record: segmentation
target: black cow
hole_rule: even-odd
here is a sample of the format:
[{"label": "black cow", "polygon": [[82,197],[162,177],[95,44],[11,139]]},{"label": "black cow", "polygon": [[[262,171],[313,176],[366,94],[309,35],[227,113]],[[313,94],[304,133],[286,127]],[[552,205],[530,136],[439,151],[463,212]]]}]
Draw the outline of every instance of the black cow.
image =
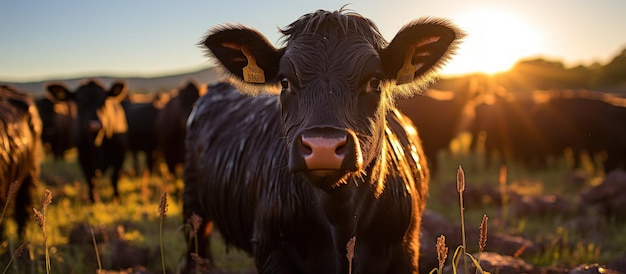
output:
[{"label": "black cow", "polygon": [[[227,242],[252,254],[259,273],[349,273],[349,268],[355,273],[416,273],[418,269],[420,221],[427,197],[429,174],[416,129],[408,119],[393,107],[393,97],[412,95],[448,56],[461,34],[448,21],[430,18],[414,21],[403,27],[391,43],[387,43],[370,20],[352,12],[320,10],[303,16],[283,30],[286,46],[277,50],[258,32],[244,26],[222,26],[211,31],[203,43],[236,80],[243,80],[242,87],[251,94],[280,88],[280,96],[260,96],[256,98],[240,94],[230,85],[213,86],[198,100],[190,117],[186,142],[184,217],[189,218],[194,212],[204,219],[198,238],[200,256],[211,258],[207,248],[207,227],[214,223]],[[192,244],[188,251],[196,252]]]},{"label": "black cow", "polygon": [[626,168],[626,109],[622,100],[618,99],[622,105],[612,103],[609,96],[601,97],[585,91],[572,94],[553,94],[548,101],[540,105],[537,111],[538,126],[550,148],[552,154],[562,154],[566,148],[570,148],[573,154],[574,168],[581,168],[580,157],[581,153],[587,153],[592,157],[598,153],[606,152],[606,157],[603,163],[605,172],[620,168]]},{"label": "black cow", "polygon": [[[28,94],[6,85],[0,85],[0,204],[1,208],[6,205],[7,199],[11,199],[10,204],[14,205],[13,216],[17,224],[19,237],[23,237],[27,220],[32,213],[32,197],[39,175],[41,140],[41,121],[33,100]],[[0,224],[0,238],[3,237],[3,230],[4,224]],[[14,191],[9,192],[11,184]],[[7,219],[2,218],[2,222]]]},{"label": "black cow", "polygon": [[178,166],[183,164],[185,160],[185,149],[184,145],[187,119],[193,107],[193,105],[200,95],[202,90],[194,81],[189,81],[186,86],[178,90],[176,95],[168,101],[158,114],[156,118],[156,124],[158,147],[167,165],[168,169],[171,174],[176,175],[176,171]]},{"label": "black cow", "polygon": [[[537,93],[543,100],[536,100],[529,97],[515,96],[511,94],[494,96],[492,101],[479,103],[475,107],[475,119],[471,130],[474,136],[472,147],[476,148],[476,138],[481,130],[486,133],[485,148],[486,163],[489,167],[492,153],[496,151],[500,153],[505,164],[510,160],[519,161],[529,168],[548,168],[548,158],[561,159],[567,149],[572,150],[573,168],[581,168],[581,154],[586,153],[593,157],[599,153],[606,153],[606,158],[603,163],[605,172],[626,167],[626,110],[624,100],[609,96],[586,91],[554,91]],[[617,105],[611,101],[622,102]]]},{"label": "black cow", "polygon": [[467,89],[456,91],[452,98],[437,98],[437,96],[430,96],[429,93],[436,94],[441,94],[436,91],[428,91],[422,96],[416,96],[402,100],[398,100],[397,107],[411,119],[420,132],[420,136],[422,140],[424,151],[429,162],[431,172],[434,176],[439,168],[438,161],[438,153],[441,151],[447,151],[451,142],[460,132],[462,120],[466,106],[470,99],[471,93]]},{"label": "black cow", "polygon": [[138,160],[138,153],[144,153],[146,161],[146,167],[151,174],[154,172],[156,154],[158,147],[156,124],[156,120],[160,109],[155,104],[155,102],[133,102],[129,99],[122,101],[128,124],[128,135],[129,145],[128,149],[133,159],[134,170],[138,175],[140,171]]},{"label": "black cow", "polygon": [[36,105],[42,122],[42,142],[46,151],[52,154],[55,160],[63,160],[66,151],[74,147],[72,139],[72,126],[76,116],[75,105],[71,102],[66,102],[54,100],[48,97],[43,97],[35,100]]},{"label": "black cow", "polygon": [[476,99],[474,107],[474,119],[470,129],[473,136],[470,147],[474,152],[478,149],[481,133],[486,134],[484,140],[485,163],[486,167],[492,167],[494,154],[500,154],[500,164],[505,165],[517,160],[528,168],[533,169],[540,167],[546,167],[546,158],[548,154],[548,145],[538,125],[545,119],[538,117],[537,104],[533,98],[518,96],[510,94],[488,94]]},{"label": "black cow", "polygon": [[120,103],[126,92],[126,84],[120,81],[113,84],[108,92],[101,84],[94,80],[90,80],[71,93],[64,85],[55,83],[47,86],[47,91],[58,100],[70,100],[75,102],[77,110],[77,118],[74,123],[73,138],[78,150],[78,161],[89,188],[89,197],[91,201],[95,202],[94,187],[98,172],[104,174],[108,168],[113,167],[110,179],[114,192],[114,198],[120,199],[117,186],[121,169],[124,161],[128,144],[127,123],[124,111]]}]

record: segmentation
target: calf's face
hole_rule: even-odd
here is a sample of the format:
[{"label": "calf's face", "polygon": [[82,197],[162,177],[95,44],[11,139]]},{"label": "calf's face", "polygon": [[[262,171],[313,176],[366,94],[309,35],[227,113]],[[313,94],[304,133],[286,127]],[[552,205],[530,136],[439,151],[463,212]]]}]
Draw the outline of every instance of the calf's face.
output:
[{"label": "calf's face", "polygon": [[347,35],[332,35],[328,34],[302,35],[294,38],[280,60],[279,72],[281,93],[280,98],[284,134],[289,153],[288,167],[294,172],[302,172],[310,177],[323,177],[335,183],[348,174],[363,171],[364,163],[368,163],[375,157],[382,129],[387,97],[381,95],[381,87],[382,71],[377,52],[370,42],[354,32]]},{"label": "calf's face", "polygon": [[363,173],[376,157],[380,155],[385,128],[385,115],[392,106],[394,97],[414,95],[430,80],[431,74],[449,55],[461,33],[444,20],[428,19],[415,21],[405,26],[390,43],[386,42],[371,21],[353,13],[318,11],[301,17],[282,31],[286,42],[284,48],[276,49],[260,34],[254,30],[243,26],[227,26],[214,29],[207,37],[204,44],[225,69],[232,74],[233,78],[242,82],[241,90],[254,94],[261,90],[280,89],[280,103],[284,138],[288,149],[288,167],[293,172],[300,172],[320,187],[331,189],[344,181],[347,176]]},{"label": "calf's face", "polygon": [[121,98],[125,96],[125,83],[121,82],[114,83],[109,90],[105,90],[100,84],[94,81],[90,81],[77,88],[76,92],[71,92],[62,84],[55,83],[47,86],[48,91],[55,99],[62,101],[74,101],[76,105],[78,129],[82,140],[84,137],[95,138],[95,132],[102,130],[103,125],[98,113],[104,111],[107,98],[113,97],[117,97]]}]

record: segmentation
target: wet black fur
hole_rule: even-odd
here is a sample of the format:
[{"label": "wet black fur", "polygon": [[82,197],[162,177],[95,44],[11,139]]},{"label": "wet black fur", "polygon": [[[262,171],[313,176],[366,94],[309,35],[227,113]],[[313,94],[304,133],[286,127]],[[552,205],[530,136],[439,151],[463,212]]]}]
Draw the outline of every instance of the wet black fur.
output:
[{"label": "wet black fur", "polygon": [[[425,19],[414,21],[403,28],[390,44],[385,41],[371,21],[355,13],[342,11],[330,12],[320,10],[303,16],[283,30],[285,46],[277,50],[258,32],[242,26],[227,25],[214,29],[203,43],[233,78],[239,90],[225,84],[209,88],[207,94],[199,99],[190,117],[186,145],[184,216],[188,219],[195,212],[204,219],[204,227],[213,221],[227,242],[252,254],[259,273],[347,273],[351,267],[354,273],[416,273],[418,268],[420,223],[427,196],[429,174],[417,132],[409,120],[392,106],[394,97],[417,94],[455,46],[461,34],[445,20]],[[354,137],[362,157],[345,157],[363,160],[354,170],[309,171],[292,172],[301,169],[297,143],[305,132],[323,129],[344,130]],[[265,73],[266,85],[242,83],[242,68],[248,64],[242,49],[247,49]],[[412,61],[424,66],[414,71],[414,81],[401,86],[396,85],[396,75],[410,46],[416,48]],[[281,88],[280,96],[251,97],[239,93],[258,94],[274,87]],[[346,255],[346,244],[355,238],[355,253],[351,265]],[[200,233],[200,256],[211,257],[207,250],[206,234]]]},{"label": "wet black fur", "polygon": [[[380,273],[409,273],[414,271],[409,259],[417,254],[419,247],[416,219],[418,213],[423,209],[426,197],[428,172],[417,136],[407,134],[402,127],[412,126],[405,117],[394,111],[388,117],[390,136],[386,134],[384,156],[377,160],[387,162],[383,187],[372,181],[372,176],[355,176],[325,199],[326,193],[308,183],[302,176],[288,172],[286,147],[281,132],[278,96],[253,97],[241,94],[229,85],[221,84],[210,88],[206,95],[200,98],[192,115],[186,143],[188,153],[185,171],[184,214],[187,219],[193,213],[199,214],[204,220],[200,233],[208,221],[212,221],[228,243],[254,255],[260,273],[336,273],[347,267],[346,261],[339,263],[337,258],[345,258],[345,246],[334,247],[331,229],[334,223],[348,222],[354,230],[347,233],[357,237],[355,266],[363,272]],[[209,257],[207,239],[200,234],[200,256]],[[330,220],[323,211],[328,207],[337,208]],[[364,173],[371,174],[377,167],[372,163]],[[377,197],[377,187],[384,188]]]},{"label": "wet black fur", "polygon": [[[33,202],[33,196],[39,176],[39,170],[41,147],[41,121],[36,109],[34,102],[29,95],[10,86],[0,85],[0,207],[5,207],[7,199],[12,198],[8,206],[14,205],[13,210],[7,209],[0,228],[0,239],[4,238],[3,232],[4,224],[8,217],[12,215],[17,224],[19,237],[23,237],[26,224],[32,214]],[[9,197],[9,188],[12,183],[17,183],[14,197]]]}]

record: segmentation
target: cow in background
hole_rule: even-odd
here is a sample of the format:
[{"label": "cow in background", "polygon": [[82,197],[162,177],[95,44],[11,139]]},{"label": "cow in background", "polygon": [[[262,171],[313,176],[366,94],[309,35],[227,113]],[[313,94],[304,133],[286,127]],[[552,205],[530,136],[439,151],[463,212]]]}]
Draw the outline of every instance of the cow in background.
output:
[{"label": "cow in background", "polygon": [[600,161],[604,167],[603,171],[607,173],[612,170],[626,167],[626,99],[618,98],[605,94],[586,91],[563,91],[561,92],[551,92],[549,100],[539,105],[537,113],[537,121],[539,128],[550,148],[552,154],[563,155],[563,151],[567,148],[571,149],[574,162],[572,168],[581,168],[581,154],[586,153],[592,158],[600,153],[605,153],[606,157]]},{"label": "cow in background", "polygon": [[72,128],[74,121],[76,118],[76,108],[73,102],[54,100],[48,96],[44,96],[35,100],[36,105],[42,122],[42,135],[41,137],[44,148],[46,152],[51,153],[55,160],[64,160],[65,152],[74,147],[74,144],[72,140]]},{"label": "cow in background", "polygon": [[466,107],[471,98],[472,94],[469,87],[453,91],[445,91],[431,90],[425,91],[423,95],[419,95],[404,99],[397,100],[397,108],[411,119],[419,131],[425,154],[429,161],[430,165],[431,174],[435,175],[439,167],[438,153],[449,149],[450,142],[460,133]]},{"label": "cow in background", "polygon": [[[27,221],[32,214],[33,195],[39,175],[39,171],[41,147],[41,121],[33,100],[28,94],[6,85],[0,85],[0,206],[4,207],[10,198],[10,205],[14,205],[13,216],[17,224],[19,236],[23,238]],[[0,227],[0,238],[4,237],[4,223],[7,218],[3,218]]]},{"label": "cow in background", "polygon": [[130,99],[131,95],[121,102],[125,112],[128,125],[129,152],[133,161],[133,167],[135,175],[139,175],[141,171],[139,164],[138,153],[144,153],[146,161],[145,166],[149,173],[153,174],[156,166],[157,152],[158,147],[156,123],[157,118],[160,108],[157,104],[158,102],[158,97],[155,97],[145,102],[136,102]]},{"label": "cow in background", "polygon": [[[201,257],[210,257],[207,247],[207,230],[214,223],[227,242],[252,254],[259,273],[418,273],[420,223],[428,192],[428,169],[416,129],[411,122],[393,106],[395,97],[411,96],[426,84],[434,72],[448,57],[461,33],[446,20],[429,18],[413,21],[403,27],[389,44],[371,21],[358,14],[343,10],[332,12],[319,10],[301,17],[282,31],[285,39],[284,48],[274,48],[263,35],[248,27],[228,25],[213,29],[203,43],[246,93],[255,95],[265,91],[280,90],[280,96],[251,97],[226,84],[211,87],[197,102],[189,119],[186,146],[184,204],[183,211],[186,219],[197,213],[203,221],[198,231],[198,252]],[[192,243],[188,252],[196,252]],[[194,262],[188,257],[189,266]]]},{"label": "cow in background", "polygon": [[177,168],[183,164],[185,160],[185,149],[184,145],[186,130],[187,119],[192,109],[194,104],[204,90],[205,89],[193,81],[189,81],[185,86],[177,90],[171,98],[159,112],[156,118],[156,136],[159,150],[167,165],[168,171],[175,176],[177,175]]},{"label": "cow in background", "polygon": [[114,193],[114,198],[119,199],[118,184],[121,169],[123,165],[128,145],[128,127],[125,113],[120,103],[126,92],[126,84],[122,80],[112,84],[109,90],[105,89],[102,84],[95,80],[90,80],[78,87],[76,91],[70,92],[66,86],[58,83],[47,84],[47,91],[58,100],[75,102],[77,110],[77,118],[74,123],[73,130],[73,138],[78,151],[78,161],[89,188],[89,197],[92,202],[96,202],[95,184],[100,174],[104,174],[108,168],[112,168],[110,179]]},{"label": "cow in background", "polygon": [[[530,170],[549,167],[550,158],[555,160],[564,158],[566,150],[571,151],[573,163],[572,168],[578,169],[583,167],[581,163],[582,155],[586,153],[594,160],[594,156],[605,153],[605,159],[597,162],[604,164],[604,172],[626,167],[626,119],[626,100],[601,93],[586,91],[566,91],[537,91],[530,95],[522,96],[518,94],[504,93],[480,96],[483,101],[475,104],[475,117],[471,129],[473,135],[472,150],[477,149],[480,132],[485,133],[484,143],[486,166],[490,168],[493,154],[499,153],[503,164],[508,164],[517,161]],[[595,164],[596,171],[601,171]]]}]

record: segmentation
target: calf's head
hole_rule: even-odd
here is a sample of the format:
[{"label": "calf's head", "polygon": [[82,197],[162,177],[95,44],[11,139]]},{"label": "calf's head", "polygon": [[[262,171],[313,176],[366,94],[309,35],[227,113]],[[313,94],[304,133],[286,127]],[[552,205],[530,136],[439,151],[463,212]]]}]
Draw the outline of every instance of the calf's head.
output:
[{"label": "calf's head", "polygon": [[[63,101],[74,101],[76,105],[77,115],[76,123],[78,124],[78,140],[93,142],[97,145],[102,140],[96,140],[98,134],[104,134],[102,130],[111,130],[107,124],[121,121],[112,121],[114,120],[120,120],[115,117],[106,117],[108,112],[110,112],[110,108],[105,105],[108,98],[116,98],[120,101],[126,94],[126,87],[124,82],[117,82],[112,85],[108,91],[103,88],[101,84],[93,80],[91,80],[81,85],[75,92],[70,92],[64,84],[60,83],[52,83],[47,86],[47,90],[55,99]],[[103,121],[103,119],[109,119],[109,121]]]},{"label": "calf's head", "polygon": [[429,18],[413,21],[402,28],[389,44],[371,21],[355,13],[342,11],[331,12],[319,10],[303,16],[282,30],[284,46],[280,48],[273,47],[263,35],[253,29],[239,25],[225,25],[213,29],[202,43],[239,85],[240,89],[251,94],[280,90],[280,100],[283,133],[289,153],[288,167],[293,172],[301,172],[309,178],[325,187],[333,187],[344,181],[347,175],[364,173],[375,158],[381,154],[381,144],[385,128],[385,116],[396,96],[409,96],[419,92],[431,79],[433,73],[450,55],[462,33],[445,20]]}]

